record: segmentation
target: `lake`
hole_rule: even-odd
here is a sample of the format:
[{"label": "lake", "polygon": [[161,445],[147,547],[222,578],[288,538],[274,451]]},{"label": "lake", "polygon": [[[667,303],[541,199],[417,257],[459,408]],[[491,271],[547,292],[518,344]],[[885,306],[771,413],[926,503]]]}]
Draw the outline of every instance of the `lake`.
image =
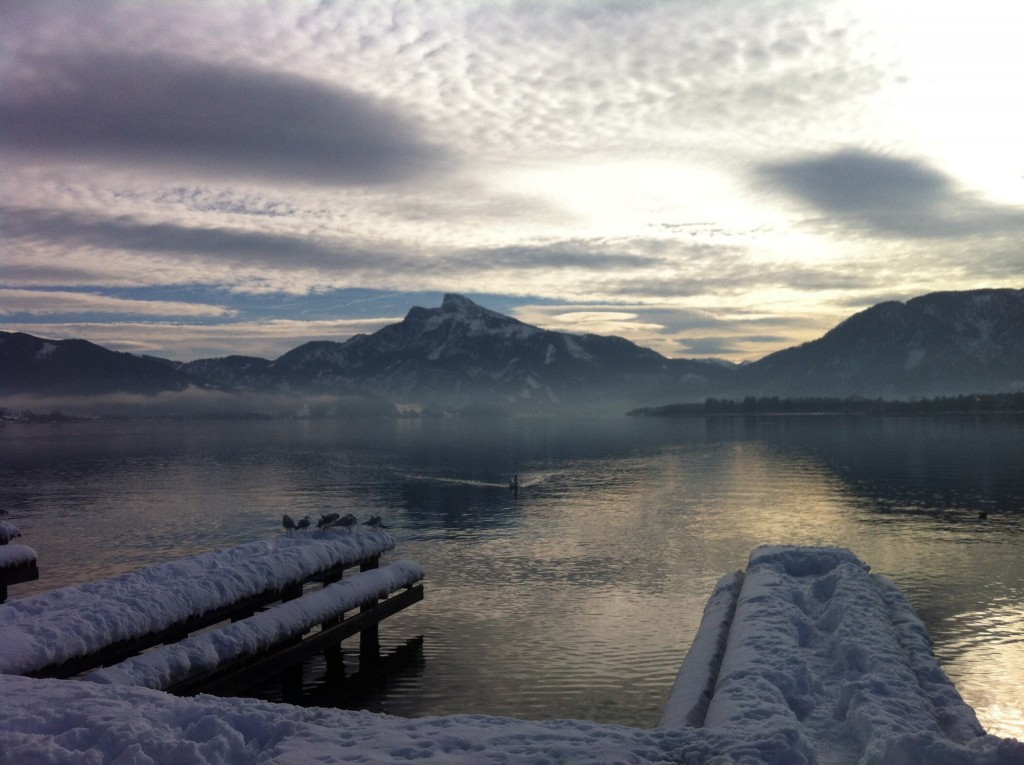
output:
[{"label": "lake", "polygon": [[[12,597],[119,573],[154,563],[278,533],[284,511],[296,517],[331,512],[384,516],[399,544],[392,556],[417,560],[427,569],[426,599],[382,626],[384,644],[423,634],[422,656],[365,704],[371,709],[406,716],[473,712],[535,719],[578,718],[643,727],[654,726],[701,617],[703,605],[720,575],[744,567],[750,550],[762,543],[841,545],[899,584],[926,624],[945,670],[991,732],[1024,738],[1024,417],[995,417],[800,417],[552,420],[526,419],[466,420],[195,422],[132,421],[0,426],[0,503],[39,555],[40,581],[10,588]],[[518,472],[519,497],[509,495],[508,480]]]}]

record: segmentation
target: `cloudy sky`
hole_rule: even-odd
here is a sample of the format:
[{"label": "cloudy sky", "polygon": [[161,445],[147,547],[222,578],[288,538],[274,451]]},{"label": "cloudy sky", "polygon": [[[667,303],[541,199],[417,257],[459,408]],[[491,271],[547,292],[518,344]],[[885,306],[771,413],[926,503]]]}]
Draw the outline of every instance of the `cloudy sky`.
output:
[{"label": "cloudy sky", "polygon": [[236,353],[274,357],[308,339],[344,339],[400,319],[412,305],[437,306],[444,292],[462,292],[488,307],[550,329],[622,335],[670,356],[750,359],[818,336],[847,316],[877,302],[941,290],[1024,285],[1024,104],[1020,96],[1024,10],[1002,0],[965,3],[775,0],[392,2],[375,0],[230,2],[39,2],[0,2],[0,328],[51,337],[83,337],[110,347],[185,360]]}]

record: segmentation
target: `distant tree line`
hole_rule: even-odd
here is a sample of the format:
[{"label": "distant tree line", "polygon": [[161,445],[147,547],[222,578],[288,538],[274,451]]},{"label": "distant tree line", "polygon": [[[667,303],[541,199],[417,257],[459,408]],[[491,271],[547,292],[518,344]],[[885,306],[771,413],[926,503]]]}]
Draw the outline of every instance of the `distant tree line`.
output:
[{"label": "distant tree line", "polygon": [[861,397],[835,398],[816,397],[790,398],[748,396],[740,400],[709,398],[702,403],[680,403],[657,407],[639,408],[627,413],[631,416],[661,416],[738,415],[771,414],[884,414],[888,415],[954,413],[993,413],[1024,412],[1024,391],[1015,393],[979,394],[905,400],[868,399]]},{"label": "distant tree line", "polygon": [[59,410],[54,410],[49,413],[37,413],[30,410],[24,410],[17,412],[4,407],[0,407],[0,420],[33,423],[52,423],[75,422],[83,421],[82,418],[67,415]]}]

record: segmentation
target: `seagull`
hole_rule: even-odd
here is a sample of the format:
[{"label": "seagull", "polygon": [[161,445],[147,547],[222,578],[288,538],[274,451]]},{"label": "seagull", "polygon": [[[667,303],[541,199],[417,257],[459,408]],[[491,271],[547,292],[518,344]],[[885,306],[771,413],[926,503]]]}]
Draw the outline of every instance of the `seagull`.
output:
[{"label": "seagull", "polygon": [[373,528],[381,529],[385,529],[390,528],[384,524],[380,516],[376,515],[364,522],[364,525],[367,525]]},{"label": "seagull", "polygon": [[311,524],[311,520],[309,516],[305,516],[296,523],[296,528],[302,530],[307,529]]},{"label": "seagull", "polygon": [[288,514],[284,514],[282,518],[282,524],[285,529],[292,532],[296,527],[296,523]]},{"label": "seagull", "polygon": [[326,515],[322,514],[317,524],[317,529],[323,529],[328,528],[336,523],[340,517],[338,513],[331,513]]},{"label": "seagull", "polygon": [[346,528],[350,530],[355,526],[357,522],[357,518],[353,514],[349,513],[344,516],[339,520],[338,520],[336,525]]}]

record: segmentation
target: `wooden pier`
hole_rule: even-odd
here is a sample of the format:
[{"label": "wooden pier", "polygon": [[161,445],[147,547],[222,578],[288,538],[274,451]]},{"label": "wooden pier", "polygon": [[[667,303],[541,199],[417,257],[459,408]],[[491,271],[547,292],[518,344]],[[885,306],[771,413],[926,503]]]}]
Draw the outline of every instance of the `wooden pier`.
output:
[{"label": "wooden pier", "polygon": [[302,663],[315,654],[324,653],[329,665],[339,653],[340,642],[360,635],[360,670],[381,661],[378,626],[383,620],[423,599],[422,570],[415,562],[399,561],[381,565],[381,555],[395,546],[392,537],[380,530],[354,531],[331,530],[285,534],[275,538],[157,566],[112,579],[29,596],[0,606],[0,672],[39,678],[82,678],[98,682],[153,687],[183,696],[203,692],[234,696],[279,677],[288,696],[302,686]]}]

